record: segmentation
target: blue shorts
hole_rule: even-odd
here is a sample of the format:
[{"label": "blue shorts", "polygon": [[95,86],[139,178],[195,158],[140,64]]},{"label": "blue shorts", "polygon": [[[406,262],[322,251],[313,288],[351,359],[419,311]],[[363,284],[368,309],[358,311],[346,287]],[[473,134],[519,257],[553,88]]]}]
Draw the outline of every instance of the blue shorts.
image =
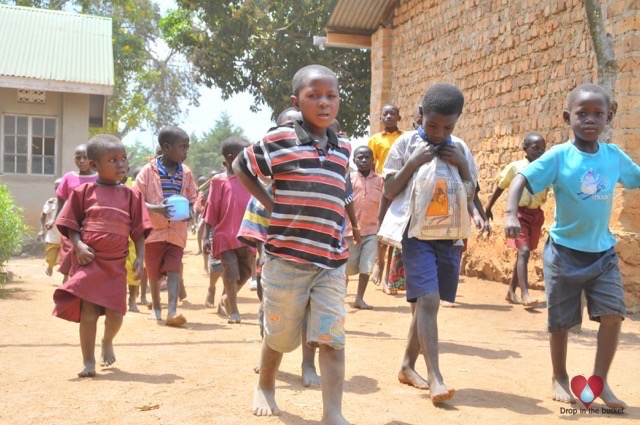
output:
[{"label": "blue shorts", "polygon": [[408,238],[405,233],[402,243],[402,254],[405,270],[407,291],[406,295],[408,302],[414,302],[420,297],[428,294],[439,293],[440,299],[446,301],[455,302],[459,278],[461,246],[455,244],[456,240],[422,240],[415,238]]},{"label": "blue shorts", "polygon": [[619,269],[617,255],[613,247],[606,251],[595,253],[579,251],[556,244],[549,237],[544,247],[543,258],[545,287],[548,309],[548,332],[563,332],[582,322],[581,293],[585,292],[588,313],[591,320],[598,321],[601,315],[616,315],[624,318],[626,311],[621,275]]}]

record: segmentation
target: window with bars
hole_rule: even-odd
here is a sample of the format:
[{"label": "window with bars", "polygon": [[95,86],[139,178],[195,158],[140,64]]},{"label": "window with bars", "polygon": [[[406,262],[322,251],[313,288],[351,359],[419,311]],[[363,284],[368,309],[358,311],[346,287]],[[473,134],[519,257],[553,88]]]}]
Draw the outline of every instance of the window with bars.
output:
[{"label": "window with bars", "polygon": [[57,118],[38,117],[14,115],[4,115],[3,122],[2,171],[6,174],[55,175],[55,163],[57,122]]}]

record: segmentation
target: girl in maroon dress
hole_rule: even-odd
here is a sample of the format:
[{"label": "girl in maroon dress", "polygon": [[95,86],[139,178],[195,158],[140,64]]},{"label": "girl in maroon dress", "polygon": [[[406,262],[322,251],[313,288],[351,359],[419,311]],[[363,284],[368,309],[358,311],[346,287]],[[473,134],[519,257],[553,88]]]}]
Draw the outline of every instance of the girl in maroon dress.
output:
[{"label": "girl in maroon dress", "polygon": [[117,137],[108,135],[93,136],[87,146],[87,153],[92,169],[98,173],[97,182],[82,185],[73,190],[58,217],[56,224],[61,233],[71,241],[73,247],[69,280],[54,292],[54,315],[67,320],[80,323],[80,340],[85,368],[77,375],[81,377],[95,377],[95,343],[98,316],[105,314],[105,329],[102,341],[102,366],[108,366],[115,362],[113,340],[121,326],[126,309],[126,292],[127,288],[125,263],[128,255],[128,241],[129,235],[135,243],[136,251],[135,269],[141,276],[144,256],[144,239],[151,229],[151,225],[144,201],[138,190],[120,183],[128,168],[127,157],[124,145]]}]

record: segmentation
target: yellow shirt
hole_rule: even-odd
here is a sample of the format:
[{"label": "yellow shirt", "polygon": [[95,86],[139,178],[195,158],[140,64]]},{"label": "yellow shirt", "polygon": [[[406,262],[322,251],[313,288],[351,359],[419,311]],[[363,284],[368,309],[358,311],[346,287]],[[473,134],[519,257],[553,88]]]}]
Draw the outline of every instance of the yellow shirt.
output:
[{"label": "yellow shirt", "polygon": [[373,135],[368,142],[368,147],[372,149],[375,169],[378,174],[382,175],[383,167],[391,147],[398,137],[402,135],[404,132],[400,130],[390,133],[389,133],[384,130],[381,132]]},{"label": "yellow shirt", "polygon": [[[506,190],[517,173],[525,168],[531,163],[527,158],[513,162],[506,166],[499,175],[497,179],[499,189]],[[547,188],[543,191],[535,195],[533,195],[525,188],[520,199],[519,206],[533,209],[541,207],[545,202],[549,188]]]}]

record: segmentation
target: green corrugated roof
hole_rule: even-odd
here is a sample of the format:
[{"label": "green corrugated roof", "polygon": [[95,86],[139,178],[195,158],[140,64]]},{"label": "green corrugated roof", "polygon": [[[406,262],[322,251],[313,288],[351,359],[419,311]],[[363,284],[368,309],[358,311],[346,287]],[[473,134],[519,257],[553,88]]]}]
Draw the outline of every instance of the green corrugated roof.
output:
[{"label": "green corrugated roof", "polygon": [[6,85],[8,81],[33,79],[41,81],[58,82],[72,91],[111,94],[114,83],[114,69],[112,39],[112,22],[110,18],[25,7],[0,5],[0,76]]}]

